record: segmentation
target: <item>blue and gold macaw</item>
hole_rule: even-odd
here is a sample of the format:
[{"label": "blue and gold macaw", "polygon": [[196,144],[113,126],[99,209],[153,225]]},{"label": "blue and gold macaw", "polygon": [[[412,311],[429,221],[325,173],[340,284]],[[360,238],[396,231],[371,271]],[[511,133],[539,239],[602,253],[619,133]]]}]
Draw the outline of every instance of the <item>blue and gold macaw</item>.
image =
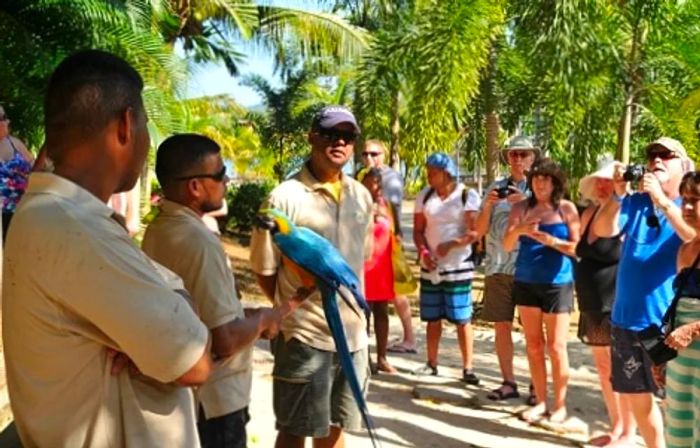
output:
[{"label": "blue and gold macaw", "polygon": [[[259,218],[262,227],[266,228],[271,232],[273,240],[283,255],[294,263],[293,269],[298,268],[314,277],[315,284],[321,295],[323,307],[327,322],[337,349],[339,360],[361,413],[374,448],[377,444],[373,425],[352,360],[339,310],[336,293],[340,293],[341,297],[358,316],[369,308],[360,287],[360,280],[336,248],[326,239],[308,228],[296,226],[282,211],[275,209],[263,209]],[[358,310],[356,305],[342,292],[341,285],[350,291],[356,303],[363,309]]]}]

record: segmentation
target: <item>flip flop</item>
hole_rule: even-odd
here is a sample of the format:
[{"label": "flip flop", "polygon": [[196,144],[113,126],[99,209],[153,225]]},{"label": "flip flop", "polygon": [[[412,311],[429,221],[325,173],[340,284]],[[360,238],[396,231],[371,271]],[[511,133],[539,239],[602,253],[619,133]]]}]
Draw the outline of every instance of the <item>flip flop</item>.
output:
[{"label": "flip flop", "polygon": [[612,443],[613,441],[613,437],[609,434],[603,434],[592,438],[588,440],[586,444],[589,445],[599,447],[604,447]]},{"label": "flip flop", "polygon": [[[500,387],[491,391],[487,396],[488,399],[494,401],[503,401],[509,399],[515,398],[519,398],[521,396],[517,390],[517,386],[515,383],[508,381],[503,381]],[[504,386],[508,387],[512,390],[508,393],[504,393],[503,388]]]},{"label": "flip flop", "polygon": [[518,418],[523,421],[530,424],[537,425],[542,422],[547,420],[549,417],[549,412],[546,410],[540,413],[535,413],[530,409],[528,409],[518,414]]},{"label": "flip flop", "polygon": [[387,347],[387,352],[394,353],[412,354],[416,354],[417,350],[414,348],[409,347],[405,346],[400,343],[397,343]]}]

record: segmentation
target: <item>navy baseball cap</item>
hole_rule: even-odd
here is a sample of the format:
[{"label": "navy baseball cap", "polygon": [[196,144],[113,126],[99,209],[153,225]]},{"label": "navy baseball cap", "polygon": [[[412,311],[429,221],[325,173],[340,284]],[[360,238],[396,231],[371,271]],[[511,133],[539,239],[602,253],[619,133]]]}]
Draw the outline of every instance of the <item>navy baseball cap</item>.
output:
[{"label": "navy baseball cap", "polygon": [[361,131],[353,114],[347,107],[336,105],[331,105],[323,108],[318,112],[316,114],[312,122],[312,129],[329,129],[341,123],[349,123],[353,125],[355,132],[359,134]]}]

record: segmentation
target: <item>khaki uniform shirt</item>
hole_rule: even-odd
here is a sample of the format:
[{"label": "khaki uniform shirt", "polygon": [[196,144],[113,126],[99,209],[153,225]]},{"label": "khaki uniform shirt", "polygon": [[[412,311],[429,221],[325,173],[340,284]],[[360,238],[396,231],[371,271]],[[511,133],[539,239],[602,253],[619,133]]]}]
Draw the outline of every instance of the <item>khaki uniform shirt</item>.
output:
[{"label": "khaki uniform shirt", "polygon": [[[334,200],[331,193],[305,167],[291,179],[282,183],[271,192],[266,206],[281,210],[298,226],[308,227],[327,239],[338,249],[364,285],[364,261],[371,252],[372,201],[369,193],[363,185],[348,176],[341,176],[342,188],[339,203]],[[322,307],[320,293],[316,292],[281,323],[281,331],[286,339],[295,338],[319,350],[336,351]],[[268,276],[277,275],[275,301],[283,304],[302,284],[297,274],[281,262],[281,254],[273,242],[270,232],[257,229],[252,234],[250,259],[253,270],[258,274]],[[353,352],[367,347],[367,339],[364,314],[359,306],[361,317],[354,313],[341,298],[337,298],[350,350]]]},{"label": "khaki uniform shirt", "polygon": [[[3,333],[8,386],[15,421],[24,447],[199,447],[192,392],[188,389],[169,384],[185,373],[201,358],[207,344],[209,334],[182,293],[174,292],[183,285],[173,273],[167,280],[151,260],[132,243],[125,229],[111,217],[113,211],[92,194],[66,179],[49,173],[34,173],[13,220],[6,244],[4,270],[6,280],[3,304]],[[107,357],[107,347],[126,353],[145,376],[132,376],[126,369],[116,377],[110,374],[111,363]]]},{"label": "khaki uniform shirt", "polygon": [[[162,204],[160,213],[148,227],[143,242],[143,250],[155,260],[181,276],[187,289],[191,294],[200,318],[210,330],[236,319],[244,318],[244,312],[236,293],[234,278],[229,261],[218,238],[206,226],[198,215],[187,207],[165,200]],[[249,404],[252,379],[252,345],[247,348],[218,363],[206,383],[197,389],[196,394],[207,418],[219,417],[245,408]]]}]

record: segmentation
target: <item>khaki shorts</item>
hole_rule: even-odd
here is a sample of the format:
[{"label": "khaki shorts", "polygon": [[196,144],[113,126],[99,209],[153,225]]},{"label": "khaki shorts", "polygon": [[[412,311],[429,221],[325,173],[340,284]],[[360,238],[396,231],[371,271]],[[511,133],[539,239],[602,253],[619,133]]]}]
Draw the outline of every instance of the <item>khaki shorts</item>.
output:
[{"label": "khaki shorts", "polygon": [[[273,403],[277,429],[294,436],[320,438],[329,436],[330,426],[335,426],[348,430],[360,430],[362,418],[345,376],[340,367],[338,357],[336,353],[316,349],[294,338],[286,342],[281,334],[274,342],[273,395]],[[369,376],[368,349],[363,349],[352,353],[353,362],[362,389],[366,393]]]},{"label": "khaki shorts", "polygon": [[514,276],[505,274],[494,274],[485,277],[485,287],[483,303],[482,317],[485,321],[492,322],[512,322],[514,317],[515,305],[512,294],[514,280]]}]

